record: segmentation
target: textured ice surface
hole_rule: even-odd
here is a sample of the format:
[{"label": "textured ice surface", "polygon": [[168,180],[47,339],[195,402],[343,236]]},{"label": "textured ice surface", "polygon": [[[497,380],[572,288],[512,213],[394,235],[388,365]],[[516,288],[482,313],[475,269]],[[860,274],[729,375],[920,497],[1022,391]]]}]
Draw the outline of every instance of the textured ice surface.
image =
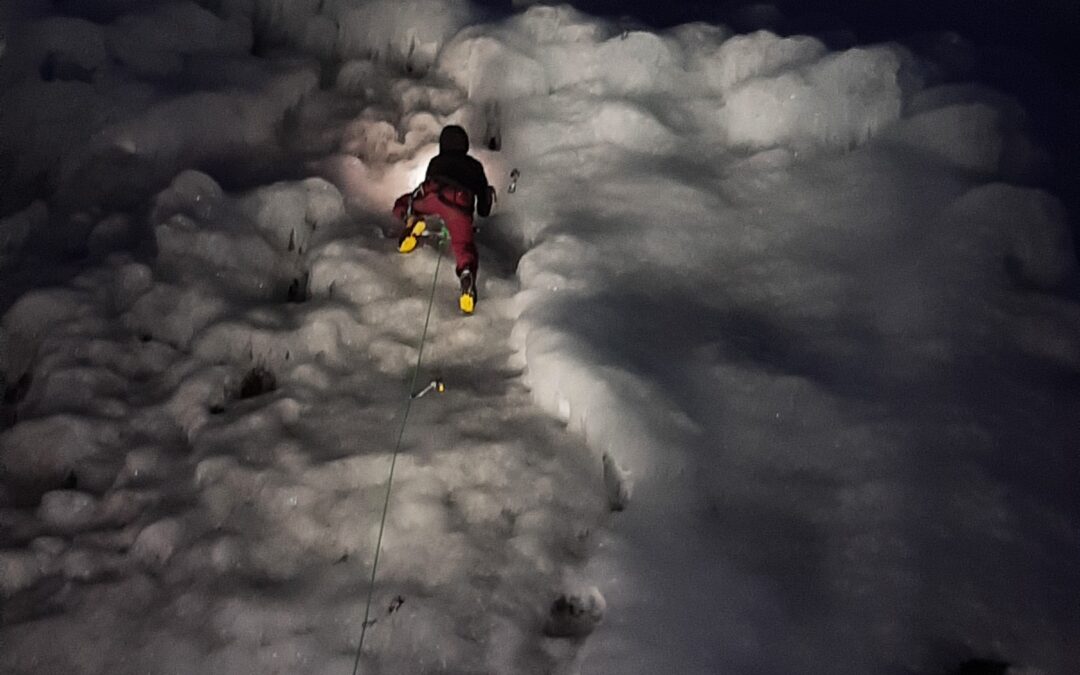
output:
[{"label": "textured ice surface", "polygon": [[[338,189],[318,179],[272,184],[234,196],[203,173],[181,173],[140,217],[179,228],[190,237],[185,247],[157,238],[156,257],[144,263],[117,255],[60,286],[25,295],[3,316],[4,336],[29,350],[32,385],[14,405],[17,422],[0,433],[3,625],[4,671],[134,672],[161,667],[228,673],[283,667],[293,672],[333,672],[350,668],[357,644],[389,464],[426,306],[418,297],[431,283],[437,256],[427,248],[401,260],[389,256],[382,239],[355,235]],[[508,307],[515,284],[493,273],[480,281],[486,313],[465,319],[455,315],[454,281],[443,264],[424,372],[444,371],[449,391],[415,403],[399,461],[363,664],[374,673],[442,664],[490,672],[550,669],[572,660],[577,648],[550,646],[541,629],[553,599],[580,588],[571,571],[586,560],[607,510],[601,470],[578,440],[535,407],[510,360]],[[237,293],[274,277],[281,259],[310,262],[307,294],[293,303],[284,295]],[[273,387],[252,375],[257,369],[273,375]],[[120,636],[134,637],[140,646],[119,646]]]},{"label": "textured ice surface", "polygon": [[[586,16],[568,7],[534,6],[495,25],[473,25],[465,3],[226,0],[220,3],[107,3],[108,24],[46,18],[4,52],[1,128],[12,196],[55,191],[48,204],[22,202],[0,220],[0,272],[19,276],[0,320],[0,641],[3,672],[348,672],[355,658],[386,482],[431,292],[435,301],[418,389],[441,376],[448,390],[414,400],[400,449],[362,662],[364,672],[809,673],[945,672],[969,657],[1001,658],[1054,675],[1077,671],[1075,447],[1080,360],[1076,262],[1062,205],[1034,184],[1044,164],[1014,103],[981,87],[952,85],[920,91],[910,55],[893,45],[830,52],[816,39],[693,24],[654,34]],[[458,317],[451,268],[431,247],[396,257],[385,214],[395,197],[419,182],[443,124],[464,124],[500,198],[495,218],[481,222],[480,311]],[[35,268],[52,245],[64,268]],[[520,170],[515,193],[506,192],[510,169]]]}]

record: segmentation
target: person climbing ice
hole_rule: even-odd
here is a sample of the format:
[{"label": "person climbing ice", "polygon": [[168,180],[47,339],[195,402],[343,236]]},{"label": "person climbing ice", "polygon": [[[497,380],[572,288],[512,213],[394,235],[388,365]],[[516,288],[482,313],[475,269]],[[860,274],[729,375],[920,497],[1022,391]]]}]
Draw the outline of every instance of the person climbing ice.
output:
[{"label": "person climbing ice", "polygon": [[473,211],[483,217],[490,215],[494,199],[494,190],[488,183],[482,164],[469,154],[469,139],[465,129],[457,125],[449,125],[442,130],[439,140],[439,153],[429,163],[423,183],[412,192],[404,194],[395,201],[393,215],[406,223],[399,237],[398,251],[408,253],[415,249],[421,236],[432,226],[424,220],[426,216],[439,216],[448,230],[461,290],[459,305],[462,312],[470,314],[474,311],[477,300],[476,283],[478,268],[478,253],[474,240]]}]

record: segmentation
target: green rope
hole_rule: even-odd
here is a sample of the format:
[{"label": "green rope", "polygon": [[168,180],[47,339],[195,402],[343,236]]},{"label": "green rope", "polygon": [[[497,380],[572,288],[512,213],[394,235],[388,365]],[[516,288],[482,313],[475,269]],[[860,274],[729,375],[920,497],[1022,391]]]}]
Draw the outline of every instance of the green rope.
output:
[{"label": "green rope", "polygon": [[443,250],[447,237],[445,226],[439,235],[438,255],[430,293],[428,307],[420,342],[417,360],[409,388],[409,393],[392,457],[389,472],[386,491],[372,566],[368,592],[361,632],[352,673],[356,675],[358,671],[364,640],[369,623],[372,602],[381,547],[389,506],[394,473],[413,399],[412,393],[415,391],[421,366],[425,342],[430,322]]}]

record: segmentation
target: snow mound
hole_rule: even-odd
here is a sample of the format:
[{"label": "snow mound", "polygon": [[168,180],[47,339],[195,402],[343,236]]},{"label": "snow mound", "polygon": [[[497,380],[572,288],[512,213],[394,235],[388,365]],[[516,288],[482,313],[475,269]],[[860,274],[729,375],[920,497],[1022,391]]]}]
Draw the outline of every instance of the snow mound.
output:
[{"label": "snow mound", "polygon": [[253,220],[264,234],[274,245],[302,252],[309,248],[312,235],[319,229],[328,230],[344,223],[346,218],[343,198],[337,188],[320,178],[311,178],[298,182],[279,183],[253,191],[239,201],[239,208]]},{"label": "snow mound", "polygon": [[439,57],[438,69],[466,91],[469,98],[477,100],[504,99],[547,94],[553,87],[543,66],[537,60],[493,37],[483,35],[474,37],[454,40]]},{"label": "snow mound", "polygon": [[57,490],[45,493],[42,497],[40,505],[37,511],[37,517],[54,531],[61,532],[75,532],[88,529],[97,523],[100,517],[100,506],[98,501],[93,495],[73,490]]},{"label": "snow mound", "polygon": [[151,289],[141,294],[121,317],[123,325],[142,340],[152,340],[186,350],[194,337],[209,323],[226,312],[230,306],[223,300],[197,288],[189,288],[158,282]]},{"label": "snow mound", "polygon": [[996,280],[998,284],[1011,283],[1047,290],[1059,287],[1076,274],[1077,264],[1065,210],[1060,201],[1045,191],[996,183],[991,183],[971,190],[951,204],[941,216],[950,250],[955,251],[967,270],[987,280]]},{"label": "snow mound", "polygon": [[322,59],[339,58],[343,59],[372,57],[401,67],[411,72],[422,72],[430,68],[443,44],[474,17],[473,7],[464,0],[441,2],[434,0],[371,0],[362,3],[348,2],[292,2],[285,0],[233,0],[225,3],[224,12],[227,16],[249,17],[254,27],[257,45],[265,46],[285,43]]},{"label": "snow mound", "polygon": [[700,70],[702,65],[714,57],[718,49],[724,42],[732,37],[732,32],[725,26],[701,22],[692,22],[673,27],[665,33],[670,36],[681,46],[688,71]]},{"label": "snow mound", "polygon": [[663,396],[631,373],[612,367],[593,367],[594,354],[585,342],[568,330],[560,330],[543,322],[543,303],[534,298],[530,311],[522,316],[515,327],[515,336],[520,352],[528,366],[526,378],[534,399],[540,406],[587,440],[603,464],[608,500],[612,507],[621,510],[629,500],[633,481],[658,470],[657,463],[664,462],[664,470],[676,470],[681,461],[674,453],[661,459],[663,443],[649,430],[648,421],[653,414],[627,415],[625,411],[662,410],[665,406]]},{"label": "snow mound", "polygon": [[582,153],[592,149],[606,149],[611,146],[633,152],[656,154],[668,153],[676,147],[677,139],[670,129],[646,108],[629,101],[600,99],[568,93],[549,97],[537,105],[540,113],[516,123],[505,141],[510,151],[540,159],[549,154]]},{"label": "snow mound", "polygon": [[351,57],[383,52],[386,56],[403,64],[410,70],[426,70],[431,67],[441,46],[473,18],[471,5],[463,0],[374,0],[356,5],[343,5],[347,8],[338,15],[339,35],[338,52]]},{"label": "snow mound", "polygon": [[9,597],[19,591],[31,587],[44,575],[43,565],[37,556],[28,551],[6,551],[0,551],[0,598]]},{"label": "snow mound", "polygon": [[730,144],[755,150],[785,145],[799,150],[818,147],[845,149],[861,144],[899,119],[902,107],[902,94],[898,77],[902,59],[891,49],[880,47],[853,50],[825,57],[808,66],[773,76],[750,79],[730,92],[719,114],[719,129]]},{"label": "snow mound", "polygon": [[109,56],[107,52],[105,32],[101,26],[87,20],[67,17],[50,17],[27,25],[21,51],[11,57],[21,59],[29,66],[38,68],[43,80],[72,80],[91,81],[97,72],[107,66]]},{"label": "snow mound", "polygon": [[139,298],[153,289],[154,280],[151,268],[145,264],[121,260],[115,270],[115,274],[108,287],[108,300],[113,309],[119,312],[123,312],[129,310]]},{"label": "snow mound", "polygon": [[335,242],[313,253],[311,269],[311,292],[315,298],[340,299],[362,306],[395,296],[398,291],[387,268],[388,262],[385,256],[379,253],[340,242]]},{"label": "snow mound", "polygon": [[124,15],[107,27],[107,43],[110,56],[125,67],[143,76],[163,76],[177,73],[183,68],[183,56],[203,52],[243,54],[251,50],[251,28],[244,20],[223,19],[193,2],[167,2],[154,4],[141,13]]},{"label": "snow mound", "polygon": [[670,92],[683,87],[683,54],[677,40],[647,32],[629,31],[607,38],[609,31],[598,23],[586,23],[565,33],[566,26],[560,23],[557,29],[548,21],[571,11],[567,8],[536,8],[515,21],[511,19],[501,32],[464,31],[439,55],[438,70],[467,91],[470,100],[505,100],[577,89],[597,95],[632,96]]},{"label": "snow mound", "polygon": [[[0,128],[4,128],[5,168],[12,179],[4,182],[5,200],[47,188],[65,191],[74,205],[124,204],[147,196],[182,168],[276,146],[284,112],[318,85],[317,64],[296,59],[267,64],[250,56],[251,28],[244,18],[223,20],[192,2],[155,3],[135,14],[125,14],[106,27],[77,19],[54,18],[32,23],[16,60],[5,60],[5,86],[12,94],[0,110]],[[170,86],[157,86],[146,81],[168,76]]]},{"label": "snow mound", "polygon": [[122,400],[127,385],[126,379],[108,368],[88,366],[56,367],[35,383],[35,396],[41,399],[38,410],[44,414],[69,412],[103,417],[122,418],[129,410]]},{"label": "snow mound", "polygon": [[190,281],[210,277],[241,294],[259,297],[284,296],[288,283],[288,274],[277,273],[282,264],[284,247],[279,249],[254,232],[227,233],[200,229],[198,222],[178,215],[155,227],[155,238],[159,252],[159,266],[168,273],[173,273],[179,278]]},{"label": "snow mound", "polygon": [[371,334],[365,326],[358,324],[347,312],[337,307],[310,311],[302,325],[283,329],[264,327],[241,321],[221,321],[207,327],[193,344],[194,351],[207,360],[240,360],[253,358],[264,363],[277,365],[293,359],[311,360],[317,358],[327,363],[342,366],[348,362],[353,349],[368,344]]},{"label": "snow mound", "polygon": [[591,48],[587,56],[553,49],[542,52],[554,87],[559,89],[571,86],[581,86],[609,96],[629,96],[667,93],[685,86],[682,77],[682,55],[674,41],[649,32],[634,31],[621,33]]},{"label": "snow mound", "polygon": [[159,219],[154,230],[158,251],[158,268],[167,275],[195,283],[210,278],[244,296],[302,300],[307,284],[306,256],[316,232],[331,230],[346,221],[343,199],[337,189],[322,179],[314,178],[298,183],[282,183],[258,189],[239,199],[225,198],[220,188],[207,176],[191,171],[180,174],[156,202],[153,215]]},{"label": "snow mound", "polygon": [[[30,292],[22,296],[4,315],[1,322],[10,343],[8,349],[36,349],[39,344],[58,335],[67,334],[78,334],[85,321],[93,321],[94,310],[86,304],[87,294],[76,290],[63,288],[52,288]],[[27,347],[20,347],[22,342]]]},{"label": "snow mound", "polygon": [[[442,127],[435,117],[428,113],[408,114],[397,127],[386,120],[361,118],[350,122],[345,129],[342,138],[342,151],[358,158],[363,162],[379,167],[415,157],[424,146],[436,141]],[[427,154],[433,155],[437,150],[433,147]]]},{"label": "snow mound", "polygon": [[131,155],[147,157],[157,164],[165,163],[167,167],[190,165],[199,161],[226,156],[239,150],[253,151],[261,146],[274,144],[284,112],[318,86],[318,74],[312,64],[298,63],[295,68],[279,74],[257,92],[199,92],[180,96],[156,103],[141,114],[113,125],[103,131],[92,150],[97,153],[113,147]]},{"label": "snow mound", "polygon": [[224,196],[224,192],[214,179],[204,173],[192,170],[185,170],[174,177],[168,188],[156,195],[151,215],[151,223],[162,223],[178,213],[194,219],[209,219],[217,215],[217,210],[221,208]]},{"label": "snow mound", "polygon": [[939,158],[963,168],[984,173],[996,173],[1000,165],[1004,142],[1000,129],[998,113],[987,106],[977,104],[966,106],[949,106],[917,115],[905,121],[890,135]]},{"label": "snow mound", "polygon": [[180,521],[171,518],[161,520],[151,524],[141,530],[137,536],[132,546],[131,555],[145,564],[155,567],[160,567],[166,564],[183,542],[184,528]]},{"label": "snow mound", "polygon": [[83,462],[98,456],[105,450],[114,447],[120,441],[117,430],[94,420],[70,415],[55,415],[24,421],[0,434],[0,464],[3,468],[4,481],[27,484],[31,487],[44,486],[59,487],[73,472],[83,466]]},{"label": "snow mound", "polygon": [[71,80],[41,81],[36,77],[5,85],[5,103],[0,108],[0,129],[4,130],[5,149],[12,154],[4,159],[8,178],[0,187],[5,199],[21,199],[29,188],[43,175],[53,179],[58,179],[57,166],[88,142],[93,132],[105,126],[110,120],[125,114],[118,102],[85,81]]},{"label": "snow mound", "polygon": [[753,78],[764,78],[778,75],[782,71],[812,64],[826,55],[825,46],[817,39],[804,36],[782,38],[768,31],[760,31],[746,35],[735,35],[724,41],[710,53],[697,52],[698,58],[694,60],[709,87],[716,92],[728,92],[737,85]]},{"label": "snow mound", "polygon": [[540,6],[530,7],[523,12],[511,18],[508,22],[509,27],[538,45],[549,45],[571,43],[594,43],[604,38],[610,30],[601,20],[588,16],[568,5],[558,6]]},{"label": "snow mound", "polygon": [[48,224],[48,209],[44,201],[36,201],[27,208],[6,218],[0,219],[0,271],[6,267],[8,261],[13,259],[19,254],[30,235],[43,229]]},{"label": "snow mound", "polygon": [[883,137],[889,140],[896,141],[966,170],[1012,178],[1038,175],[1048,164],[1047,155],[1029,140],[1024,130],[1026,122],[1025,115],[1015,101],[995,92],[989,92],[980,87],[949,86],[931,89],[915,96],[908,107],[908,116]]}]

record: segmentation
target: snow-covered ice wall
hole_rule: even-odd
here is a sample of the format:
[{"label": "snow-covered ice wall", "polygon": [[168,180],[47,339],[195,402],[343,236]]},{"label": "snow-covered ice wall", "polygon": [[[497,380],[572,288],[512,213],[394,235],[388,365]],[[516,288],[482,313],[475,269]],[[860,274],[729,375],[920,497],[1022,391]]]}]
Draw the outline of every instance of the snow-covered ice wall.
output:
[{"label": "snow-covered ice wall", "polygon": [[[533,6],[499,23],[479,24],[469,3],[225,0],[216,2],[83,1],[66,3],[70,16],[27,19],[0,53],[1,274],[5,275],[0,343],[3,380],[0,593],[8,601],[3,662],[16,670],[136,671],[162,662],[204,672],[336,672],[351,665],[390,423],[396,416],[383,391],[409,371],[434,254],[390,257],[378,228],[394,197],[418,182],[443,124],[463,123],[501,196],[497,216],[483,224],[480,313],[466,320],[437,313],[433,350],[461,392],[418,416],[418,438],[406,454],[386,551],[388,585],[408,597],[382,613],[364,662],[373,672],[800,673],[940,673],[969,657],[1003,659],[1049,675],[1080,670],[1076,499],[1080,355],[1076,257],[1061,202],[1038,186],[1047,158],[1025,135],[1023,110],[985,87],[942,83],[939,70],[895,43],[830,52],[819,39],[692,24],[657,32],[601,21],[565,7]],[[541,635],[553,588],[606,597],[607,616],[587,641],[567,641]],[[585,451],[532,409],[535,403],[589,445]],[[70,639],[46,656],[39,642],[56,631]],[[516,193],[506,193],[510,168],[521,170]]]},{"label": "snow-covered ice wall", "polygon": [[500,224],[525,244],[515,336],[536,401],[586,438],[605,467],[613,507],[625,509],[592,569],[609,601],[610,621],[588,646],[583,672],[727,672],[877,672],[944,668],[965,655],[994,655],[1062,673],[1076,667],[1078,644],[1059,629],[1079,626],[1077,612],[1033,599],[1079,581],[1067,561],[1077,538],[1052,523],[1077,521],[1069,485],[1077,476],[1077,389],[1059,385],[1079,364],[1076,261],[1066,215],[1056,198],[1029,185],[1046,161],[1024,136],[1022,111],[994,91],[935,83],[935,71],[899,45],[866,46],[831,54],[814,38],[782,38],[766,32],[735,36],[713,27],[691,24],[661,34],[624,30],[564,8],[536,7],[501,24],[466,29],[445,48],[436,67],[477,101],[499,101],[505,158],[523,175],[516,195],[506,197]]}]

